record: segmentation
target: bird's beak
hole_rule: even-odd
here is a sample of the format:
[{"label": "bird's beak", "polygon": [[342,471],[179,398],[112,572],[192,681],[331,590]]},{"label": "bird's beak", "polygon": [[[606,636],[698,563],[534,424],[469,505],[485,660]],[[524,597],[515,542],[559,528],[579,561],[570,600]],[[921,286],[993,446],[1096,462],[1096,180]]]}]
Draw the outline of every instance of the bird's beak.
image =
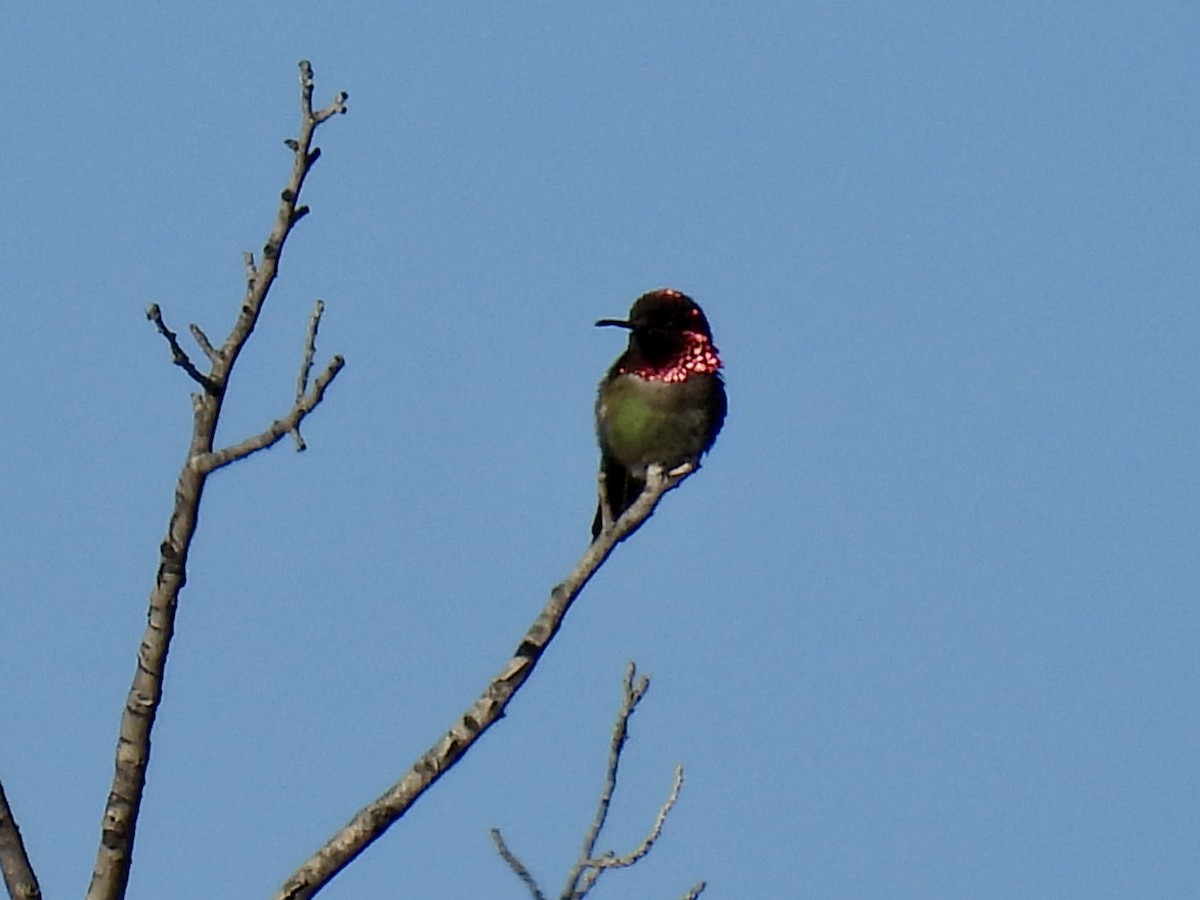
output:
[{"label": "bird's beak", "polygon": [[626,320],[608,319],[601,319],[596,322],[594,326],[614,326],[628,329],[632,329],[633,327],[632,323]]}]

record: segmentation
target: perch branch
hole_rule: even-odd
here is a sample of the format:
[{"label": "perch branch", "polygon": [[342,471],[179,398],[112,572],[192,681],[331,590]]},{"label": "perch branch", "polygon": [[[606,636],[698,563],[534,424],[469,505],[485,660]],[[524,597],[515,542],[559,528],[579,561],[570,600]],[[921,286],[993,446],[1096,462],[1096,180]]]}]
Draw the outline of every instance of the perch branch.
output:
[{"label": "perch branch", "polygon": [[535,880],[524,865],[508,848],[499,829],[494,828],[489,831],[499,854],[530,891],[533,900],[545,900],[545,896],[541,891]]},{"label": "perch branch", "polygon": [[702,880],[692,887],[684,896],[681,900],[696,900],[705,889],[707,885],[705,881]]},{"label": "perch branch", "polygon": [[0,784],[0,869],[9,897],[13,900],[39,900],[42,896],[38,882],[25,848],[18,826],[7,800],[2,784]]},{"label": "perch branch", "polygon": [[665,473],[661,466],[652,466],[647,473],[646,487],[636,502],[609,528],[602,531],[563,582],[554,587],[546,604],[516,648],[513,655],[476,700],[454,724],[395,784],[357,813],[286,880],[274,896],[274,900],[308,900],[406,813],[416,800],[464,756],[476,741],[504,715],[505,708],[533,671],[576,598],[618,544],[633,534],[650,516],[665,494],[679,486],[695,469],[689,465]]},{"label": "perch branch", "polygon": [[[187,455],[176,486],[174,506],[160,551],[160,560],[150,596],[147,626],[139,646],[133,681],[121,716],[113,780],[103,814],[100,844],[86,900],[121,900],[126,892],[139,811],[144,792],[151,747],[150,735],[162,697],[164,673],[180,594],[185,584],[188,555],[197,525],[200,502],[209,473],[224,464],[222,453],[237,459],[259,448],[242,449],[242,445],[214,454],[213,449],[226,386],[231,373],[254,328],[277,272],[281,253],[297,217],[296,200],[317,154],[310,147],[319,119],[311,110],[312,67],[304,61],[301,68],[303,117],[298,138],[293,143],[293,166],[258,267],[249,253],[245,255],[247,287],[236,322],[220,349],[196,336],[212,364],[209,375],[200,375],[179,347],[176,337],[163,323],[157,305],[151,305],[148,315],[171,345],[175,361],[206,389],[193,397],[193,429]],[[329,368],[284,421],[284,434],[314,408],[342,363],[337,356]],[[273,427],[256,439],[266,446],[272,443]],[[340,94],[334,106],[344,113],[345,94]]]}]

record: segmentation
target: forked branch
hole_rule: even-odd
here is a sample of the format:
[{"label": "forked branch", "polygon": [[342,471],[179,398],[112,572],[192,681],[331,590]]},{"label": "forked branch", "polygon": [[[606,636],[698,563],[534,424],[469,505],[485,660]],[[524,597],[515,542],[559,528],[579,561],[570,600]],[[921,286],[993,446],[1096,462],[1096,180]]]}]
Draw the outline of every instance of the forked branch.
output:
[{"label": "forked branch", "polygon": [[[216,386],[208,375],[201,373],[178,342],[177,334],[169,329],[165,324],[160,308],[157,303],[152,303],[148,309],[146,315],[147,319],[153,323],[158,331],[168,343],[171,350],[174,363],[179,366],[198,384],[208,393],[216,392]],[[191,327],[199,332],[196,326]]]},{"label": "forked branch", "polygon": [[308,378],[315,352],[315,340],[320,319],[325,306],[319,299],[311,317],[299,379],[301,388],[289,413],[272,423],[262,432],[222,449],[192,457],[191,464],[199,470],[209,473],[272,446],[289,433],[295,436],[298,451],[304,451],[307,447],[300,433],[300,423],[322,402],[326,390],[345,364],[344,358],[336,354],[309,389]]},{"label": "forked branch", "polygon": [[[623,701],[613,731],[607,768],[597,811],[587,831],[579,858],[571,870],[559,900],[583,900],[606,870],[633,866],[648,854],[660,836],[667,817],[677,801],[683,780],[683,767],[676,766],[673,784],[667,799],[661,807],[647,837],[631,852],[619,856],[612,850],[597,856],[595,850],[598,838],[606,822],[617,783],[620,760],[628,737],[628,721],[650,686],[649,677],[636,678],[636,665],[631,660],[625,673]],[[506,845],[498,829],[492,829],[492,837],[502,858],[526,885],[535,900],[544,900],[544,896],[524,865]],[[705,887],[701,881],[687,895],[695,899]]]},{"label": "forked branch", "polygon": [[[319,405],[329,385],[345,363],[337,356],[309,388],[298,396],[290,412],[259,435],[214,453],[215,436],[229,377],[256,324],[276,275],[282,250],[294,226],[308,209],[296,205],[306,177],[319,154],[311,145],[316,127],[334,114],[345,112],[346,94],[339,94],[331,106],[317,112],[312,111],[312,69],[308,62],[300,62],[302,119],[298,137],[287,142],[293,153],[292,169],[258,266],[246,253],[247,286],[236,321],[222,345],[216,348],[197,325],[189,329],[210,364],[209,373],[202,373],[179,343],[178,336],[167,327],[157,304],[150,306],[147,316],[169,345],[173,359],[203,390],[193,396],[193,429],[188,454],[177,483],[174,507],[160,551],[160,560],[150,597],[147,627],[139,647],[134,678],[121,717],[113,782],[103,814],[101,843],[87,896],[88,900],[121,900],[127,887],[137,820],[143,795],[151,746],[150,735],[162,696],[164,674],[180,593],[186,582],[186,566],[205,482],[213,470],[273,444],[284,434],[297,433],[302,420]],[[311,323],[302,370],[311,369],[316,327]]]}]

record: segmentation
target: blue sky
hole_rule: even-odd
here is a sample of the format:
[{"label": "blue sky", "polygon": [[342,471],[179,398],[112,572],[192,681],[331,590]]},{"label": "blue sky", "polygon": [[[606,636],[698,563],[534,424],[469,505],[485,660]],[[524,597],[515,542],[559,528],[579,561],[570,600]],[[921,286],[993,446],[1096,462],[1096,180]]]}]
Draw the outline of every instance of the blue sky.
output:
[{"label": "blue sky", "polygon": [[190,423],[189,384],[143,316],[152,301],[180,332],[190,320],[223,337],[242,295],[241,251],[262,245],[290,161],[281,141],[297,128],[296,60],[314,61],[319,102],[349,90],[351,112],[320,131],[321,158],[264,319],[235,375],[222,429],[232,443],[286,411],[314,298],[327,301],[318,354],[344,353],[349,364],[306,427],[308,454],[280,447],[222,472],[209,483],[168,671],[129,894],[134,898],[261,897],[432,743],[499,669],[553,586],[585,548],[594,501],[593,391],[621,336],[591,327],[652,287],[677,286],[704,304],[727,368],[731,416],[708,463],[598,575],[503,724],[322,896],[517,899],[528,895],[493,853],[486,831],[497,825],[548,890],[561,885],[593,810],[626,659],[655,677],[635,720],[607,845],[627,850],[648,827],[679,761],[688,773],[682,797],[650,859],[601,883],[594,897],[675,898],[702,877],[712,898],[1190,898],[1200,882],[1200,687],[1197,236],[1200,232],[1200,9],[1185,3],[215,4],[128,3],[87,10],[7,4],[0,11],[6,174],[0,187],[0,350],[6,363],[0,674],[7,701],[0,770],[48,897],[83,890],[91,870],[122,705]]}]

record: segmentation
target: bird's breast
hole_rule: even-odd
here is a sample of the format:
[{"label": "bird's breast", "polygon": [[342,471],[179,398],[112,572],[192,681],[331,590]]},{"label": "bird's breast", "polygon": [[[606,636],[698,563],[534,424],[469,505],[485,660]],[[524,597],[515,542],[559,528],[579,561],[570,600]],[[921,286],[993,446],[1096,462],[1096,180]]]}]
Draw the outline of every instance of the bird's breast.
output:
[{"label": "bird's breast", "polygon": [[643,475],[648,464],[659,463],[671,467],[699,457],[713,441],[712,393],[722,388],[714,376],[695,376],[682,382],[666,382],[644,378],[633,374],[621,374],[601,385],[596,407],[597,431],[604,451],[618,460],[636,475]]}]

